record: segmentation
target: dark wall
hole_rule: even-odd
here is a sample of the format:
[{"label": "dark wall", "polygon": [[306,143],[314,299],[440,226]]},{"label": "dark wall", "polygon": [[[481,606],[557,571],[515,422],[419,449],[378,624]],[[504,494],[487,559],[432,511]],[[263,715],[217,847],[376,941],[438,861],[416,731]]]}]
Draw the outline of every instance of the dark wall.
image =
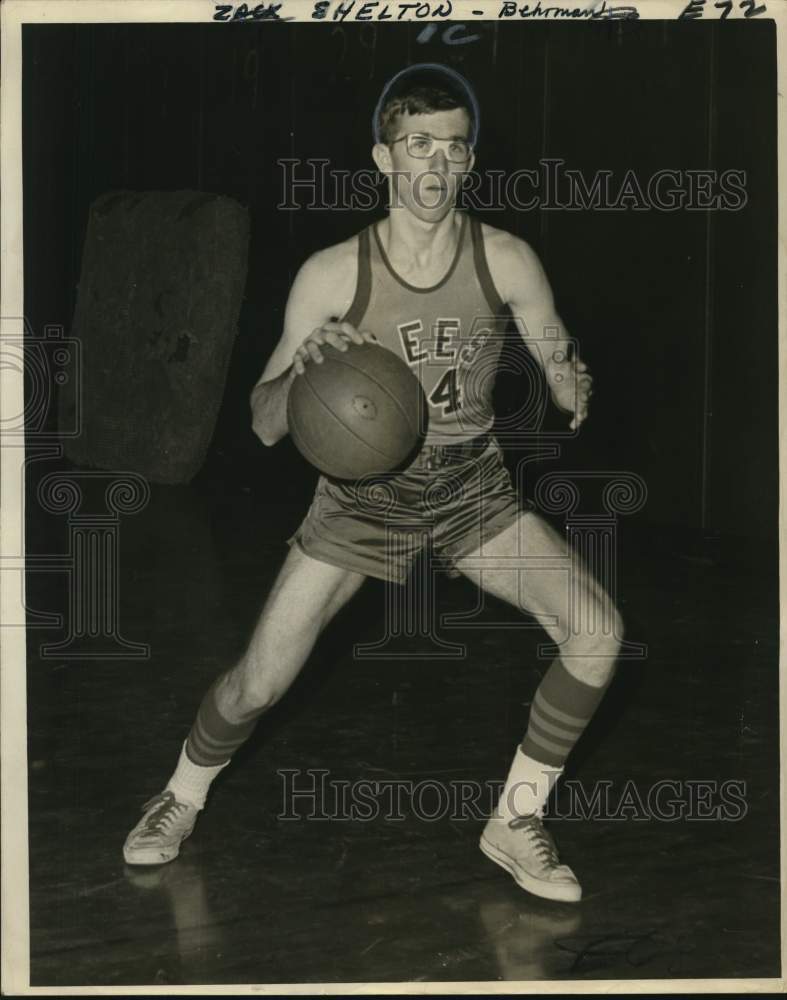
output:
[{"label": "dark wall", "polygon": [[[484,118],[477,167],[512,171],[551,156],[588,175],[610,169],[619,181],[630,168],[646,179],[660,169],[746,170],[748,202],[741,211],[482,211],[485,221],[512,230],[531,242],[546,264],[561,312],[598,380],[591,421],[564,450],[559,466],[633,470],[646,478],[650,497],[640,519],[710,533],[772,536],[776,529],[777,466],[776,143],[775,33],[770,22],[639,22],[583,24],[473,23],[463,34],[478,36],[465,44],[445,44],[442,26],[289,24],[27,26],[24,35],[24,144],[26,311],[33,328],[72,321],[88,205],[98,195],[112,189],[198,189],[234,196],[251,210],[252,237],[246,297],[224,401],[204,475],[245,483],[264,493],[275,480],[279,494],[304,495],[313,476],[287,443],[263,450],[249,430],[247,397],[279,335],[289,283],[306,255],[357,232],[376,214],[351,210],[282,211],[282,158],[326,157],[334,170],[371,167],[370,115],[381,88],[393,73],[410,62],[439,60],[464,72],[477,88]],[[517,380],[503,380],[501,407],[513,405]]]}]

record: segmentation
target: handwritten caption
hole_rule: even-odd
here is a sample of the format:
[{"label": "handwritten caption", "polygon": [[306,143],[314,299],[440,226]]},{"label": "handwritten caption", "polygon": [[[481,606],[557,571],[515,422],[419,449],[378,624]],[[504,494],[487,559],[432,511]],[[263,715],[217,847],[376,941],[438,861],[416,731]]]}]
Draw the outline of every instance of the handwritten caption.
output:
[{"label": "handwritten caption", "polygon": [[[312,20],[349,21],[385,21],[390,20],[450,18],[453,13],[453,0],[403,0],[394,4],[383,0],[314,0],[310,15]],[[551,5],[542,5],[541,0],[531,3],[520,4],[512,0],[501,0],[496,11],[497,18],[571,18],[592,20],[605,19],[639,18],[639,14],[634,6],[612,6],[605,0],[592,0],[584,6],[566,7]],[[229,22],[290,21],[296,18],[282,15],[283,1],[278,3],[240,4],[215,4],[213,21]],[[487,16],[484,10],[472,10],[472,15],[479,17]]]},{"label": "handwritten caption", "polygon": [[[394,3],[383,0],[314,0],[309,17],[313,20],[346,21],[374,21],[451,18],[453,12],[453,0],[404,0]],[[583,6],[567,7],[542,4],[540,0],[518,4],[517,0],[499,0],[495,14],[497,19],[522,18],[567,19],[636,19],[640,16],[635,6],[612,5],[605,0],[591,0]],[[734,16],[746,18],[757,17],[767,13],[766,4],[751,0],[689,0],[678,15],[678,20],[693,20],[714,17],[721,20]],[[214,4],[213,21],[225,22],[293,21],[295,17],[283,16],[284,0],[274,3],[242,4]],[[471,15],[485,18],[487,14],[483,9],[473,9]]]},{"label": "handwritten caption", "polygon": [[[737,4],[730,0],[719,0],[710,4],[706,4],[706,0],[689,0],[688,4],[682,11],[679,19],[698,19],[703,17],[707,14],[717,17],[721,20],[728,18],[736,9],[742,11],[744,18],[756,17],[766,13],[767,9],[765,4],[757,4],[755,0],[737,0]],[[714,15],[713,10],[719,10],[719,14]]]}]

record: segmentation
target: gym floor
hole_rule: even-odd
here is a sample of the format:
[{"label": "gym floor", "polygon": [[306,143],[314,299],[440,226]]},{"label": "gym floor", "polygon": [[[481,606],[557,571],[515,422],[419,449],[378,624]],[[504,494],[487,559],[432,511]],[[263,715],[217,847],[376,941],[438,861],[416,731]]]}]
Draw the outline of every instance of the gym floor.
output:
[{"label": "gym floor", "polygon": [[[482,820],[442,815],[429,822],[406,801],[400,818],[283,820],[286,770],[324,769],[329,781],[502,782],[546,660],[538,658],[539,631],[521,628],[517,613],[490,599],[473,621],[482,628],[450,628],[443,638],[466,645],[465,656],[433,660],[429,637],[393,635],[377,658],[355,656],[356,644],[374,644],[383,634],[385,587],[371,581],[330,627],[300,679],[215,784],[207,807],[177,861],[159,869],[125,867],[120,848],[144,801],[165,784],[205,687],[239,654],[286,549],[283,541],[302,512],[263,504],[248,491],[154,486],[145,508],[119,520],[119,631],[128,642],[149,644],[150,656],[135,660],[42,653],[42,647],[64,640],[65,629],[28,629],[31,982],[37,986],[632,979],[779,976],[778,590],[774,547],[721,543],[700,548],[668,532],[627,524],[620,548],[619,599],[631,641],[648,644],[647,659],[623,661],[610,694],[577,749],[567,777],[587,791],[606,781],[614,805],[627,788],[628,806],[578,822],[563,791],[551,826],[563,858],[579,875],[586,895],[579,905],[549,903],[527,894],[477,850]],[[27,580],[29,609],[67,612],[67,574],[32,572]],[[31,507],[28,535],[37,551],[67,551],[64,517],[41,515]],[[477,598],[470,583],[439,578],[436,611],[473,611]],[[690,813],[669,821],[637,806],[663,780]],[[718,808],[738,788],[737,819]]]}]

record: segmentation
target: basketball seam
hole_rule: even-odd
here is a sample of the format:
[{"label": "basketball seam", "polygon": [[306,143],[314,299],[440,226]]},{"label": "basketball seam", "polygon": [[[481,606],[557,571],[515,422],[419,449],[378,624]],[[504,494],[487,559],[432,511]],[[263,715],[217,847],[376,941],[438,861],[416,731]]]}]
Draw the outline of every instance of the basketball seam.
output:
[{"label": "basketball seam", "polygon": [[[365,369],[353,364],[347,358],[337,358],[336,360],[350,368],[365,375],[378,386],[397,407],[403,415],[412,428],[413,426],[410,416],[397,398],[384,383],[382,383],[372,374]],[[420,382],[414,374],[415,373],[409,372],[416,380],[423,391]],[[419,434],[419,428],[415,426],[414,430]],[[386,348],[377,348],[381,350],[386,350]],[[394,353],[393,357],[398,357]]]},{"label": "basketball seam", "polygon": [[338,416],[331,410],[328,404],[324,401],[310,381],[306,381],[314,397],[331,417],[341,428],[345,430],[358,441],[381,457],[388,461],[395,457],[375,447],[365,440],[348,426],[342,422]]}]

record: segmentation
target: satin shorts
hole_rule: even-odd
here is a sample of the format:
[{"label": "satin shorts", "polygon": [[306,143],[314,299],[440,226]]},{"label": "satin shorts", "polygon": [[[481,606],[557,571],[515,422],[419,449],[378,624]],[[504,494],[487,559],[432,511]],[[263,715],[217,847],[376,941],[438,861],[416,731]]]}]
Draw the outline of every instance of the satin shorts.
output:
[{"label": "satin shorts", "polygon": [[426,548],[449,575],[458,575],[454,561],[477,551],[486,542],[517,521],[523,512],[533,507],[518,497],[497,441],[490,436],[488,447],[478,456],[434,470],[411,467],[395,474],[377,475],[350,482],[335,480],[321,475],[309,512],[288,544],[295,545],[312,558],[362,574],[397,583],[405,583],[416,557]]}]

